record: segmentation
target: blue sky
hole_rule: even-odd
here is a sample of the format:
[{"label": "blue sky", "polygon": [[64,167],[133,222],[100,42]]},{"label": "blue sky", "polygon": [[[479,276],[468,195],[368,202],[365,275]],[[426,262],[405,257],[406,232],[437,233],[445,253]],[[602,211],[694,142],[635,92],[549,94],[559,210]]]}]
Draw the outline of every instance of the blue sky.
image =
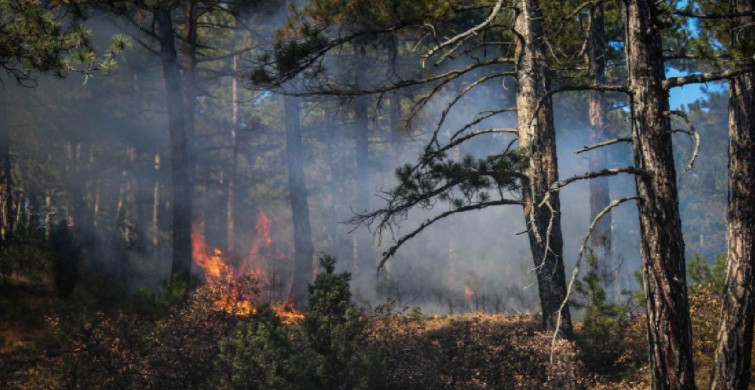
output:
[{"label": "blue sky", "polygon": [[[687,104],[704,97],[705,95],[700,88],[705,87],[710,91],[720,91],[728,89],[727,83],[723,82],[715,82],[717,83],[697,84],[692,84],[674,88],[670,91],[669,100],[671,109],[678,109]],[[682,76],[686,74],[670,67],[666,73],[666,77],[673,77]]]}]

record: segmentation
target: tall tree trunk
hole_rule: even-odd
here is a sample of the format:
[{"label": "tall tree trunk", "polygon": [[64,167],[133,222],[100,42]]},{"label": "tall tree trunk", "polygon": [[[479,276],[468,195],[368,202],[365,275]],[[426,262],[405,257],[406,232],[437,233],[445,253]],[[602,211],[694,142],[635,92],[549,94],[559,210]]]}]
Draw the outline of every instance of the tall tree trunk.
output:
[{"label": "tall tree trunk", "polygon": [[[235,259],[236,249],[236,226],[235,217],[236,195],[236,188],[238,161],[238,155],[237,134],[239,123],[239,102],[238,77],[234,74],[232,81],[232,120],[230,132],[231,158],[228,179],[226,206],[226,220],[227,226],[226,230],[227,238],[227,250],[231,257]],[[238,68],[238,57],[234,57],[233,62],[235,72]]]},{"label": "tall tree trunk", "polygon": [[632,113],[634,167],[646,173],[634,175],[637,189],[643,268],[644,289],[646,296],[650,366],[653,389],[691,389],[695,387],[692,354],[692,343],[686,282],[685,251],[678,206],[677,178],[674,163],[668,96],[661,83],[665,79],[661,35],[654,19],[660,11],[649,0],[632,0],[627,3],[626,18],[626,53]]},{"label": "tall tree trunk", "polygon": [[[566,297],[566,288],[563,258],[563,245],[560,218],[560,199],[557,192],[550,195],[550,205],[552,212],[547,205],[539,206],[553,184],[558,181],[558,174],[555,131],[551,98],[543,99],[550,87],[546,60],[540,4],[533,0],[519,0],[515,28],[521,39],[517,49],[517,121],[519,147],[525,154],[525,174],[528,178],[522,186],[522,196],[530,246],[537,273],[540,300],[542,309],[542,327],[546,330],[555,330],[561,305]],[[562,337],[571,338],[573,334],[568,305],[560,312],[561,320],[559,331]],[[534,112],[540,103],[540,110]]]},{"label": "tall tree trunk", "polygon": [[159,253],[160,249],[160,215],[161,193],[161,177],[160,173],[161,167],[161,156],[159,151],[155,154],[154,163],[154,167],[155,175],[153,189],[152,220],[152,247],[155,254]]},{"label": "tall tree trunk", "polygon": [[[359,95],[354,99],[355,117],[355,133],[356,147],[355,151],[356,163],[356,173],[357,191],[356,204],[358,212],[364,212],[370,209],[369,168],[369,118],[368,114],[369,102],[369,95]],[[367,229],[362,228],[356,230],[357,259],[358,277],[363,278],[375,268],[375,264],[372,239]],[[356,82],[357,88],[365,88],[365,70],[366,63],[364,46],[358,46],[355,50],[357,68],[356,73]]]},{"label": "tall tree trunk", "polygon": [[126,187],[125,198],[127,206],[124,223],[125,223],[129,232],[127,236],[127,242],[129,247],[140,253],[144,253],[146,249],[143,215],[141,191],[138,179],[136,175],[137,152],[135,147],[131,146],[128,150],[128,159],[126,177],[127,182]]},{"label": "tall tree trunk", "polygon": [[88,213],[87,211],[86,196],[85,190],[87,186],[86,178],[89,172],[82,172],[81,154],[82,144],[76,144],[75,151],[73,155],[72,169],[69,173],[68,182],[70,186],[71,206],[72,209],[70,213],[71,226],[78,241],[85,249],[91,249],[92,237],[93,233],[86,217]]},{"label": "tall tree trunk", "polygon": [[[401,133],[402,129],[401,118],[401,96],[400,91],[397,89],[390,94],[390,106],[389,110],[390,118],[390,130],[391,142],[393,147],[393,151],[396,157],[400,158],[402,153],[401,146],[402,146],[401,139],[402,141]],[[394,35],[390,46],[391,48],[391,70],[392,74],[398,74],[399,48],[399,37]]]},{"label": "tall tree trunk", "polygon": [[8,132],[8,112],[7,105],[5,101],[5,95],[8,91],[0,91],[0,106],[3,110],[0,114],[0,245],[7,240],[12,231],[13,225],[13,183],[11,171],[10,144],[10,138]]},{"label": "tall tree trunk", "polygon": [[49,189],[45,191],[45,238],[48,242],[50,240],[50,236],[53,224],[52,217],[53,212],[52,207],[52,191],[53,190]]},{"label": "tall tree trunk", "polygon": [[185,125],[185,131],[189,140],[190,150],[193,149],[192,145],[195,130],[196,66],[197,32],[197,0],[189,0],[186,5],[185,23],[185,27],[183,39],[182,65],[183,71],[183,89],[186,120]]},{"label": "tall tree trunk", "polygon": [[[755,278],[753,274],[755,267],[755,137],[755,75],[751,73],[738,76],[730,81],[729,94],[729,180],[728,225],[728,256],[723,299],[723,309],[718,333],[714,367],[711,389],[748,389],[751,372],[751,355],[753,339],[753,319],[755,315]],[[749,45],[755,40],[755,33],[752,28],[753,16],[735,18],[731,24],[731,41],[734,48]],[[745,13],[755,11],[755,0],[730,0],[731,11]]]},{"label": "tall tree trunk", "polygon": [[[588,77],[593,84],[600,85],[605,84],[606,58],[605,60],[606,46],[603,3],[596,0],[590,9],[590,15],[586,59],[588,70]],[[605,278],[610,267],[611,239],[611,217],[609,211],[597,224],[591,235],[591,247],[595,249],[599,259],[599,268],[603,271],[601,276]],[[589,94],[589,107],[590,137],[592,145],[606,140],[606,111],[604,95],[601,91],[591,90]],[[603,210],[610,202],[609,182],[607,177],[590,179],[590,212],[591,220]],[[597,171],[606,167],[606,153],[604,148],[598,148],[590,152],[589,171]]]},{"label": "tall tree trunk", "polygon": [[159,9],[155,15],[159,26],[158,31],[161,59],[166,88],[169,123],[171,161],[173,240],[173,249],[171,273],[171,277],[188,277],[191,269],[192,256],[191,229],[191,203],[192,198],[191,171],[188,150],[188,138],[185,126],[185,112],[183,90],[178,66],[174,40],[174,31],[170,9]]},{"label": "tall tree trunk", "polygon": [[304,153],[300,128],[300,104],[297,98],[289,96],[284,96],[286,136],[286,156],[287,160],[289,192],[292,210],[294,229],[294,247],[295,251],[293,284],[290,299],[298,305],[306,301],[308,283],[312,282],[313,272],[312,264],[314,252],[311,235],[310,217],[307,196],[306,181],[304,169]]}]

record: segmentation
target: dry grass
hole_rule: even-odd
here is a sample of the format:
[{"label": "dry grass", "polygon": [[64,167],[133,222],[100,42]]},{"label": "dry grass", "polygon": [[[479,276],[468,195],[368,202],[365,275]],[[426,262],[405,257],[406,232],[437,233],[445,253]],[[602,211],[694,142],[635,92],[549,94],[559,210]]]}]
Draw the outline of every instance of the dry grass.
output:
[{"label": "dry grass", "polygon": [[[386,387],[393,389],[574,389],[648,389],[645,341],[645,318],[639,315],[611,340],[623,351],[610,370],[598,370],[583,363],[592,359],[572,343],[562,342],[557,345],[554,363],[550,362],[551,335],[538,332],[540,321],[537,316],[472,314],[427,317],[417,312],[397,313],[384,306],[370,315],[366,348],[377,356],[383,367]],[[25,308],[32,317],[44,312],[45,300],[57,300],[46,288],[40,288],[23,300],[6,293],[0,302],[4,320],[0,324],[0,389],[85,388],[80,385],[117,389],[117,384],[101,378],[139,378],[143,388],[168,388],[172,385],[194,380],[197,374],[209,376],[219,339],[232,332],[235,320],[212,310],[209,298],[200,296],[193,304],[172,312],[161,320],[153,321],[117,314],[96,314],[96,325],[80,328],[78,334],[63,334],[76,328],[61,325],[59,317],[46,315],[41,318],[9,320],[8,315]],[[709,287],[699,285],[690,297],[698,386],[704,386],[709,379],[720,299]],[[130,341],[121,336],[141,333],[140,339]],[[30,286],[17,286],[23,296]],[[171,373],[171,377],[164,377],[163,370]]]}]

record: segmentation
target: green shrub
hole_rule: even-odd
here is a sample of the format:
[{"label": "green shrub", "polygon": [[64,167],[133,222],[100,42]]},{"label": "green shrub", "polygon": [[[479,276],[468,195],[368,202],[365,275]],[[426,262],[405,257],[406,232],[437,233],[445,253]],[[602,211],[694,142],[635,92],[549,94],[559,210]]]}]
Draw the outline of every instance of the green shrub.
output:
[{"label": "green shrub", "polygon": [[366,334],[367,323],[364,315],[353,303],[349,285],[350,273],[335,274],[335,258],[326,255],[320,259],[322,271],[309,288],[309,309],[301,325],[284,325],[270,308],[264,307],[241,324],[235,334],[222,342],[219,363],[224,369],[231,388],[273,389],[378,389],[380,362],[368,352]]},{"label": "green shrub", "polygon": [[617,338],[628,325],[633,317],[633,306],[629,303],[609,302],[599,273],[598,259],[590,249],[586,258],[588,270],[584,277],[575,283],[575,290],[582,298],[581,302],[577,302],[573,304],[586,310],[581,330],[577,333],[577,340],[584,353],[583,358],[586,364],[597,371],[611,371],[614,367],[615,363],[623,353],[621,346]]},{"label": "green shrub", "polygon": [[692,283],[689,290],[694,290],[696,285],[710,285],[715,292],[720,294],[723,290],[725,271],[727,259],[726,253],[716,256],[712,265],[705,259],[699,255],[695,255],[687,264],[687,274]]},{"label": "green shrub", "polygon": [[264,305],[246,321],[241,325],[239,330],[220,344],[220,357],[218,362],[222,373],[224,372],[231,389],[300,389],[306,382],[306,364],[294,342],[289,339],[290,335],[275,312],[268,305]]}]

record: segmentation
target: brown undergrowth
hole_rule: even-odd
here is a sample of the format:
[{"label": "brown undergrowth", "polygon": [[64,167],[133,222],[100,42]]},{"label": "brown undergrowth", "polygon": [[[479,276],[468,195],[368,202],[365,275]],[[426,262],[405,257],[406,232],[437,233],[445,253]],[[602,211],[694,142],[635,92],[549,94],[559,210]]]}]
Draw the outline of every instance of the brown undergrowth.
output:
[{"label": "brown undergrowth", "polygon": [[[360,347],[374,366],[370,375],[378,374],[379,384],[365,380],[359,388],[419,389],[647,389],[647,374],[645,344],[645,320],[641,315],[632,319],[611,336],[611,341],[621,353],[611,364],[614,369],[597,371],[584,362],[597,360],[584,349],[564,341],[557,344],[551,361],[551,335],[538,332],[539,318],[534,316],[472,314],[437,317],[426,316],[417,311],[395,311],[395,305],[386,304],[370,312],[363,312],[361,321],[366,325]],[[167,312],[159,315],[130,312],[122,309],[82,314],[75,320],[54,311],[45,314],[40,321],[10,321],[6,317],[0,327],[2,342],[0,350],[0,387],[10,389],[93,389],[153,388],[160,389],[230,388],[228,367],[218,364],[221,341],[233,334],[245,319],[214,308],[217,291],[199,288],[186,302],[172,306]],[[703,386],[709,378],[720,299],[712,289],[700,284],[690,293],[698,384]],[[302,343],[302,324],[283,324],[284,333],[295,343]],[[29,310],[37,315],[44,313],[42,299],[37,293]],[[7,315],[12,305],[7,297],[1,303]],[[52,293],[48,300],[59,300]],[[577,332],[583,331],[577,322]]]}]

